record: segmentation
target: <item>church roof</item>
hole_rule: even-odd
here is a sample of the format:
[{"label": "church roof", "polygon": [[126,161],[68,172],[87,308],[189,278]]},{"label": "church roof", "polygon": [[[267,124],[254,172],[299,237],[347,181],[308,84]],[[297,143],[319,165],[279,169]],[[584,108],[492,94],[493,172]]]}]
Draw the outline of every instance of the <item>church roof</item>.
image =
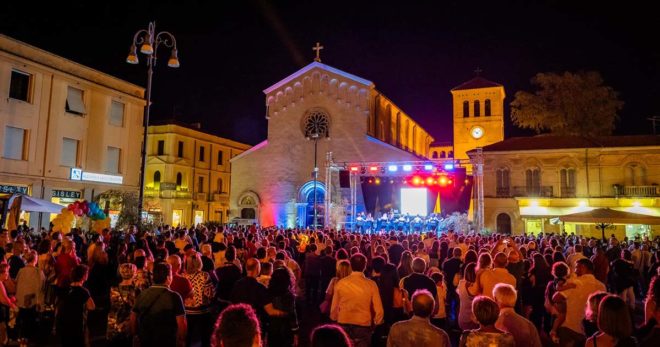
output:
[{"label": "church roof", "polygon": [[297,78],[311,70],[317,68],[336,74],[355,81],[369,87],[373,87],[374,83],[368,80],[359,77],[338,69],[322,63],[318,62],[313,62],[302,68],[280,81],[264,90],[263,92],[267,94],[287,84],[293,80]]},{"label": "church roof", "polygon": [[[570,149],[580,148],[627,147],[660,146],[660,136],[652,135],[607,136],[601,136],[590,138],[579,136],[568,136],[536,135],[538,136],[520,137],[514,137],[484,147],[482,151],[487,152],[514,151],[535,150]],[[476,151],[472,150],[468,153],[473,153]]]},{"label": "church roof", "polygon": [[503,85],[488,80],[480,76],[477,76],[472,79],[450,90],[459,90],[478,89],[481,88],[500,87]]}]

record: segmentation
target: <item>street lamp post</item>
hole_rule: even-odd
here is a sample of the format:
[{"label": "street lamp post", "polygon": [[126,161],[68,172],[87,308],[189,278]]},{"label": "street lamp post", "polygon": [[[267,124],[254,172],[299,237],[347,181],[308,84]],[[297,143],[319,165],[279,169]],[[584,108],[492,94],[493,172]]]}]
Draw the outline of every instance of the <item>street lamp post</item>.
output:
[{"label": "street lamp post", "polygon": [[314,217],[313,222],[313,226],[316,231],[317,227],[317,182],[318,178],[317,155],[317,146],[319,137],[319,133],[314,133],[310,135],[314,142],[314,158],[313,181],[313,211]]},{"label": "street lamp post", "polygon": [[151,92],[153,72],[153,68],[156,64],[157,60],[157,51],[161,44],[171,49],[170,57],[167,63],[168,67],[178,68],[180,65],[175,37],[171,33],[164,31],[156,33],[155,26],[155,22],[150,22],[147,29],[141,29],[134,34],[133,42],[130,49],[126,62],[130,64],[138,64],[137,46],[140,46],[140,52],[147,56],[147,84],[145,94],[146,103],[144,112],[143,127],[144,127],[141,154],[140,181],[139,187],[138,210],[140,220],[142,219],[144,192],[145,173],[146,159],[147,155],[146,151],[151,101]]}]

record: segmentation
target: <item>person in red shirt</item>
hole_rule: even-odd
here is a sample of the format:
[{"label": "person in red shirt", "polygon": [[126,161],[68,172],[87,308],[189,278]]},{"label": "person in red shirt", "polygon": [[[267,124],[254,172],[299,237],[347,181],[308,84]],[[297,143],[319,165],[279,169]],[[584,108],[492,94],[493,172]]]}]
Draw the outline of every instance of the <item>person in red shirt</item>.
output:
[{"label": "person in red shirt", "polygon": [[175,292],[179,294],[184,301],[188,298],[192,298],[192,286],[189,280],[181,275],[180,276],[180,271],[182,262],[178,255],[170,255],[167,259],[167,263],[171,266],[172,272],[172,281],[170,285],[170,289]]},{"label": "person in red shirt", "polygon": [[72,240],[66,236],[62,240],[61,248],[59,254],[56,258],[55,268],[57,279],[57,286],[62,294],[69,286],[71,281],[70,276],[71,272],[76,266],[80,264],[80,261],[75,252],[75,246]]}]

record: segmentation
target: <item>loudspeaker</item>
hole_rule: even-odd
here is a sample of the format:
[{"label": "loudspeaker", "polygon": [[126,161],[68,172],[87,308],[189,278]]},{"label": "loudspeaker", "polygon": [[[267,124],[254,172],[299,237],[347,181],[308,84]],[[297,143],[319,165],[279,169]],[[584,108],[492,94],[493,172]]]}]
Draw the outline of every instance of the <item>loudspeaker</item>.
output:
[{"label": "loudspeaker", "polygon": [[340,188],[350,188],[350,172],[347,170],[340,170],[339,172],[339,176]]}]

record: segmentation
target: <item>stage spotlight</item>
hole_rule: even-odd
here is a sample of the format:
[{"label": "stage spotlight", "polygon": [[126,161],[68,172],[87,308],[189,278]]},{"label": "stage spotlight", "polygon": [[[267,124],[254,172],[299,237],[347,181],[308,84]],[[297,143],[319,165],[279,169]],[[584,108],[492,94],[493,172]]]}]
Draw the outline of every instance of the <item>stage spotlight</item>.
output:
[{"label": "stage spotlight", "polygon": [[454,169],[454,164],[452,163],[446,163],[448,164],[444,164],[444,169],[450,171]]},{"label": "stage spotlight", "polygon": [[350,171],[353,172],[357,172],[359,171],[359,167],[355,166],[351,166],[353,167],[350,167]]},{"label": "stage spotlight", "polygon": [[429,177],[426,179],[426,183],[429,185],[432,185],[433,183],[433,178]]},{"label": "stage spotlight", "polygon": [[469,184],[469,180],[467,179],[465,179],[464,182],[465,185],[468,185]]},{"label": "stage spotlight", "polygon": [[433,165],[429,164],[425,164],[427,165],[424,165],[424,169],[427,171],[432,171],[433,169]]},{"label": "stage spotlight", "polygon": [[449,186],[450,185],[454,182],[450,179],[448,181]]},{"label": "stage spotlight", "polygon": [[421,178],[417,176],[416,176],[412,179],[412,183],[415,185],[419,185],[422,181],[423,182]]},{"label": "stage spotlight", "polygon": [[403,165],[403,171],[412,171],[412,165]]},{"label": "stage spotlight", "polygon": [[374,172],[378,171],[378,167],[376,166],[371,166],[370,168],[369,166],[369,171],[372,172]]},{"label": "stage spotlight", "polygon": [[369,178],[368,181],[369,184],[372,184],[373,183],[373,179]]},{"label": "stage spotlight", "polygon": [[398,168],[397,167],[396,165],[389,165],[388,168],[389,171],[392,172],[396,172]]},{"label": "stage spotlight", "polygon": [[375,184],[378,185],[382,182],[381,181],[380,178],[376,178],[375,180]]},{"label": "stage spotlight", "polygon": [[389,183],[390,181],[390,184],[394,184],[394,180],[390,179]]},{"label": "stage spotlight", "polygon": [[447,181],[447,177],[444,177],[444,176],[439,179],[439,183],[441,186],[445,186],[446,185],[448,180]]}]

